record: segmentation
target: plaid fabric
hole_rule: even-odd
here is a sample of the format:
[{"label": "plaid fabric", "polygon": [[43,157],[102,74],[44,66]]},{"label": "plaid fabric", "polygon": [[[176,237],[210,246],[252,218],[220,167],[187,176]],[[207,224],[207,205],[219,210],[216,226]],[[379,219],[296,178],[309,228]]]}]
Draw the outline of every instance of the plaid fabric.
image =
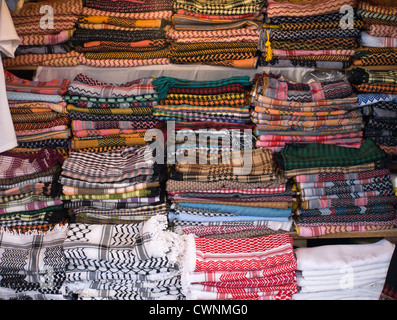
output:
[{"label": "plaid fabric", "polygon": [[343,232],[363,232],[379,230],[386,230],[393,229],[394,225],[393,221],[389,222],[376,222],[362,223],[358,222],[354,224],[353,223],[337,224],[334,223],[330,224],[323,224],[320,226],[314,226],[312,225],[306,226],[302,224],[299,224],[297,230],[298,235],[304,237],[315,237]]},{"label": "plaid fabric", "polygon": [[396,84],[397,82],[397,71],[393,70],[385,71],[365,70],[368,74],[368,83],[379,83],[392,84]]},{"label": "plaid fabric", "polygon": [[75,209],[86,207],[86,208],[106,210],[125,209],[137,208],[143,205],[148,205],[146,204],[155,205],[160,202],[161,198],[159,195],[154,197],[137,197],[125,199],[109,200],[78,199],[74,199],[70,201],[64,203],[64,208]]},{"label": "plaid fabric", "polygon": [[68,88],[68,94],[71,95],[83,96],[99,98],[120,98],[132,96],[139,96],[149,94],[156,94],[152,84],[153,78],[143,78],[121,84],[105,83],[98,81],[84,74],[80,73],[71,82]]},{"label": "plaid fabric", "polygon": [[265,182],[256,183],[250,182],[248,185],[247,183],[228,180],[209,182],[186,181],[180,180],[175,180],[171,178],[167,180],[166,184],[166,188],[167,192],[180,192],[186,190],[193,190],[197,191],[200,190],[208,192],[208,190],[227,189],[247,189],[251,188],[255,189],[260,188],[274,188],[286,182],[286,178],[276,177],[275,179]]},{"label": "plaid fabric", "polygon": [[363,171],[369,171],[384,167],[386,167],[386,163],[381,161],[377,162],[366,163],[360,165],[341,167],[343,166],[321,167],[317,167],[297,169],[287,170],[284,171],[285,177],[289,178],[301,175],[312,175],[326,173],[345,174]]},{"label": "plaid fabric", "polygon": [[[93,189],[96,188],[100,189],[105,188],[121,188],[129,186],[133,184],[142,183],[149,183],[154,181],[156,179],[151,175],[146,175],[138,174],[136,177],[128,179],[127,180],[113,183],[103,183],[105,182],[98,183],[87,181],[85,181],[83,176],[81,179],[71,179],[61,175],[59,179],[60,183],[65,186],[68,186],[80,188],[89,188]],[[88,179],[91,180],[93,179]]]},{"label": "plaid fabric", "polygon": [[294,169],[320,167],[345,166],[351,166],[369,163],[376,161],[385,159],[385,153],[370,140],[364,140],[360,148],[356,149],[339,147],[331,145],[327,145],[314,143],[312,144],[288,144],[285,149],[281,153],[282,161],[282,165],[285,170],[290,170]]},{"label": "plaid fabric", "polygon": [[34,155],[22,155],[15,153],[9,152],[5,152],[0,155],[0,178],[5,179],[22,176],[30,175],[32,174],[49,170],[52,167],[63,163],[64,159],[59,153],[51,149],[43,149]]},{"label": "plaid fabric", "polygon": [[343,181],[368,179],[381,176],[386,176],[390,175],[390,168],[385,168],[383,169],[378,169],[367,171],[358,171],[356,172],[352,171],[349,173],[343,174],[345,173],[323,173],[311,175],[300,175],[295,177],[296,182],[301,183],[322,183],[331,181],[337,183],[335,182]]},{"label": "plaid fabric", "polygon": [[257,93],[270,98],[279,100],[290,101],[312,102],[320,100],[331,100],[337,98],[339,99],[351,96],[353,92],[349,83],[342,81],[325,81],[320,83],[304,84],[303,83],[295,84],[284,80],[276,76],[270,76],[264,73],[256,76],[257,82]]},{"label": "plaid fabric", "polygon": [[347,199],[315,199],[301,202],[300,204],[301,208],[306,209],[312,209],[332,207],[360,206],[376,204],[391,203],[396,203],[396,195],[393,196],[371,196],[359,198]]},{"label": "plaid fabric", "polygon": [[[43,233],[36,231],[22,234],[15,232],[10,232],[3,228],[1,230],[1,242],[0,259],[3,267],[1,274],[2,279],[1,284],[2,287],[14,290],[15,292],[34,291],[42,293],[48,293],[59,294],[63,282],[65,278],[66,264],[65,257],[63,253],[62,246],[66,236],[67,226],[58,226],[47,232]],[[45,285],[44,276],[48,276],[47,283],[52,282],[52,285]]]},{"label": "plaid fabric", "polygon": [[[209,175],[238,174],[238,169],[247,162],[241,156],[241,152],[233,152],[227,160],[231,165],[220,163],[215,166],[210,164],[176,164],[175,170],[181,173],[202,175],[207,174]],[[264,149],[255,149],[248,155],[244,154],[244,156],[249,156],[251,164],[251,171],[246,174],[255,175],[260,175],[273,174],[275,170],[275,164],[272,157],[270,150]],[[233,162],[237,159],[237,163]],[[225,160],[223,157],[221,161]]]},{"label": "plaid fabric", "polygon": [[[153,169],[148,168],[140,169],[117,176],[102,176],[96,177],[77,172],[73,172],[65,169],[62,170],[62,176],[72,179],[76,181],[80,180],[82,181],[86,181],[91,184],[96,184],[100,185],[103,183],[112,183],[122,181],[126,179],[132,179],[138,176],[143,175],[150,175],[154,173]],[[72,153],[80,153],[74,151]],[[80,184],[77,181],[76,184]]]},{"label": "plaid fabric", "polygon": [[223,189],[205,190],[194,190],[172,191],[167,192],[170,194],[175,194],[188,192],[197,193],[213,193],[228,194],[232,193],[243,194],[250,194],[248,195],[257,194],[266,194],[283,193],[287,190],[285,184],[280,184],[282,185],[272,188],[260,188],[244,189],[238,188],[240,189],[227,188]]},{"label": "plaid fabric", "polygon": [[69,79],[54,79],[50,81],[32,81],[20,78],[5,70],[4,72],[5,76],[6,88],[7,91],[22,92],[26,92],[42,94],[57,94],[61,95],[66,93],[69,83]]},{"label": "plaid fabric", "polygon": [[110,188],[85,188],[75,187],[63,185],[63,194],[68,195],[87,195],[95,194],[99,195],[104,194],[114,194],[127,193],[135,191],[149,188],[158,187],[160,182],[152,182],[150,183],[139,183],[127,186],[128,187]]},{"label": "plaid fabric", "polygon": [[241,0],[235,1],[225,0],[209,1],[185,0],[178,0],[173,2],[174,10],[183,9],[189,11],[196,12],[204,14],[217,15],[238,15],[257,12],[263,8],[264,4],[264,0],[255,0],[247,2]]},{"label": "plaid fabric", "polygon": [[0,214],[14,213],[16,212],[31,211],[38,210],[54,206],[62,205],[62,201],[58,199],[54,199],[50,198],[52,200],[44,201],[39,201],[31,202],[29,199],[29,202],[25,204],[22,202],[27,200],[26,199],[22,201],[18,200],[11,202],[8,203],[8,207],[6,207],[0,208]]},{"label": "plaid fabric", "polygon": [[147,196],[152,195],[152,191],[148,189],[141,189],[139,190],[117,194],[87,194],[83,195],[79,194],[75,195],[61,195],[60,198],[62,200],[83,199],[105,200],[110,199],[124,199],[134,197]]},{"label": "plaid fabric", "polygon": [[71,153],[69,157],[65,161],[62,169],[81,174],[97,177],[120,176],[125,173],[140,169],[150,168],[154,165],[152,154],[153,151],[147,146],[139,147],[131,146],[121,150],[116,150],[101,154],[83,153]]},{"label": "plaid fabric", "polygon": [[84,213],[89,214],[94,214],[112,216],[128,216],[137,215],[135,216],[144,215],[154,215],[160,213],[164,214],[167,210],[167,206],[164,202],[164,204],[146,206],[142,206],[138,208],[127,209],[105,210],[89,208],[78,208],[73,210],[74,214]]}]

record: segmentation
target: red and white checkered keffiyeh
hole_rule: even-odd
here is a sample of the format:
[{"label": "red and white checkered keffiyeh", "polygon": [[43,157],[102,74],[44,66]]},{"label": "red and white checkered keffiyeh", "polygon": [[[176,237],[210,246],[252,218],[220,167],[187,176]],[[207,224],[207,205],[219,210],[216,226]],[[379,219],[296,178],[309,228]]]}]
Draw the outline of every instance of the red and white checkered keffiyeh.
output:
[{"label": "red and white checkered keffiyeh", "polygon": [[182,278],[187,299],[291,299],[293,293],[297,291],[295,270],[296,266],[291,237],[286,233],[281,233],[264,237],[252,238],[216,239],[189,237],[187,241],[186,262]]}]

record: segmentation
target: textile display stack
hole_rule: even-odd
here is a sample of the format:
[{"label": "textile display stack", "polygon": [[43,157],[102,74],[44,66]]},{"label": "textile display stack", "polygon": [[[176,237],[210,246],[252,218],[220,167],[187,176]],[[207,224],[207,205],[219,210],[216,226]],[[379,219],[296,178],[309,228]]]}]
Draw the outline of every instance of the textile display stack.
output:
[{"label": "textile display stack", "polygon": [[180,261],[180,253],[183,252],[181,242],[177,235],[171,232],[165,231],[167,224],[167,216],[156,216],[148,220],[137,224],[117,224],[111,225],[74,223],[70,224],[67,236],[63,245],[67,263],[66,279],[62,287],[62,292],[65,297],[81,300],[171,300],[184,299],[181,290]]},{"label": "textile display stack", "polygon": [[79,63],[79,53],[75,51],[70,39],[75,31],[79,15],[82,9],[82,0],[63,0],[59,1],[45,1],[25,3],[20,9],[12,13],[12,17],[16,31],[21,40],[20,44],[16,50],[14,58],[3,59],[4,68],[19,67],[42,66],[64,67],[71,66],[77,66]]},{"label": "textile display stack", "polygon": [[0,295],[0,300],[64,300],[62,292],[62,285],[66,276],[66,263],[63,246],[68,229],[68,225],[56,225],[52,229],[45,232],[34,230],[25,233],[11,232],[4,228],[0,228],[0,259],[2,266],[1,270]]},{"label": "textile display stack", "polygon": [[352,86],[343,78],[338,78],[307,83],[292,82],[281,75],[268,74],[264,73],[256,74],[253,80],[255,84],[251,94],[251,104],[253,108],[251,112],[251,120],[255,125],[255,135],[257,136],[256,147],[269,149],[275,152],[279,152],[289,143],[322,143],[354,148],[359,148],[362,142],[364,125],[362,111],[359,107],[357,95],[353,91]]},{"label": "textile display stack", "polygon": [[64,98],[67,103],[68,114],[71,121],[71,126],[73,135],[71,149],[84,151],[92,149],[118,149],[133,145],[143,145],[149,142],[150,129],[156,129],[161,123],[153,117],[153,109],[156,104],[157,94],[153,87],[151,77],[132,80],[121,84],[101,82],[80,72],[69,84],[67,93]]},{"label": "textile display stack", "polygon": [[257,68],[257,49],[263,18],[261,10],[265,4],[265,0],[231,1],[221,1],[201,2],[190,0],[173,0],[174,8],[173,25],[167,32],[167,37],[170,43],[170,61],[175,64],[195,64],[214,65],[241,68]]},{"label": "textile display stack", "polygon": [[86,0],[79,19],[78,27],[71,40],[80,54],[80,64],[97,67],[129,67],[149,65],[169,65],[168,43],[166,39],[166,31],[171,22],[172,10],[172,0],[121,1],[105,0]]},{"label": "textile display stack", "polygon": [[[388,271],[395,247],[396,246],[387,240],[383,239],[374,243],[362,244],[342,244],[326,245],[311,247],[302,247],[295,250],[297,265],[297,277],[298,293],[293,295],[293,300],[379,300],[382,293]],[[393,292],[384,291],[389,294]]]},{"label": "textile display stack", "polygon": [[123,149],[100,152],[72,152],[63,165],[60,179],[63,194],[61,198],[66,202],[65,207],[72,209],[74,221],[88,223],[112,224],[123,223],[136,223],[140,221],[149,219],[153,215],[167,214],[167,207],[163,198],[161,185],[163,173],[161,168],[154,163],[153,151],[149,145],[142,146],[129,146]]},{"label": "textile display stack", "polygon": [[280,67],[304,67],[324,69],[343,69],[349,67],[358,44],[362,22],[354,18],[355,0],[331,0],[309,1],[300,2],[268,0],[265,10],[267,18],[263,27],[259,47],[262,53],[259,59],[259,66]]},{"label": "textile display stack", "polygon": [[295,210],[295,224],[298,236],[309,237],[348,232],[392,229],[396,224],[396,197],[391,180],[387,156],[372,140],[364,140],[360,148],[349,148],[318,143],[302,144],[290,143],[279,153],[275,154],[275,159],[283,170],[287,178],[291,178],[295,181],[299,197]]},{"label": "textile display stack", "polygon": [[364,137],[373,141],[378,145],[389,155],[391,162],[389,166],[395,172],[397,168],[397,141],[395,137],[395,133],[397,129],[397,72],[392,70],[387,71],[377,70],[371,70],[359,67],[354,67],[348,74],[349,80],[353,87],[357,92],[360,103],[362,105],[365,120]]},{"label": "textile display stack", "polygon": [[368,67],[371,66],[397,66],[397,7],[377,5],[373,4],[369,1],[363,1],[358,3],[357,8],[357,15],[364,21],[364,28],[361,34],[360,42],[360,47],[357,51],[353,63],[356,66]]},{"label": "textile display stack", "polygon": [[8,71],[4,71],[5,77],[7,97],[14,127],[17,136],[18,148],[21,152],[36,151],[42,148],[51,148],[56,150],[66,158],[69,152],[71,135],[68,116],[64,96],[66,94],[69,83],[69,79],[55,79],[48,81],[33,81],[20,78]]},{"label": "textile display stack", "polygon": [[296,275],[296,263],[292,243],[292,239],[287,233],[252,238],[220,239],[211,239],[204,237],[198,237],[188,236],[185,258],[182,271],[182,288],[187,300],[291,300],[293,295],[297,292]]},{"label": "textile display stack", "polygon": [[210,81],[194,81],[165,77],[159,77],[152,82],[158,93],[159,101],[154,111],[159,120],[167,121],[167,126],[175,125],[175,134],[167,134],[167,162],[169,170],[166,185],[167,197],[172,203],[169,219],[180,233],[194,233],[201,236],[235,236],[273,233],[279,230],[288,231],[291,225],[291,205],[293,201],[291,187],[286,185],[284,177],[277,171],[271,153],[266,150],[252,150],[252,126],[249,122],[248,92],[252,84],[247,77],[235,77]]}]

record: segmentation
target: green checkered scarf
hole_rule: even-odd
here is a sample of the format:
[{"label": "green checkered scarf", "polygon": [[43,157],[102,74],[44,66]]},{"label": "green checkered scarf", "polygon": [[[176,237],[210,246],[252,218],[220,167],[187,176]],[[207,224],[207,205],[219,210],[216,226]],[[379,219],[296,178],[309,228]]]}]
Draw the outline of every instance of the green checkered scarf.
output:
[{"label": "green checkered scarf", "polygon": [[360,148],[348,148],[329,144],[313,143],[302,144],[296,143],[287,144],[285,148],[278,154],[277,158],[280,165],[284,170],[289,170],[305,168],[322,167],[346,167],[378,161],[386,158],[385,152],[381,149],[371,140],[364,140]]}]

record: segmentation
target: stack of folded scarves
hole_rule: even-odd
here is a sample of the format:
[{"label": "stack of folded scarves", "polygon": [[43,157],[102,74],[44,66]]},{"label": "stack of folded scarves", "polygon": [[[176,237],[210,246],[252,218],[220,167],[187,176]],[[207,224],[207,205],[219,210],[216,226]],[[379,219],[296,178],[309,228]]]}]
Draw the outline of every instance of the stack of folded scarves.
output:
[{"label": "stack of folded scarves", "polygon": [[155,163],[152,149],[149,144],[142,146],[129,146],[121,150],[113,150],[99,153],[93,152],[72,152],[63,164],[60,179],[62,186],[62,194],[61,199],[65,201],[65,207],[70,208],[72,212],[73,221],[89,223],[109,224],[128,223],[135,223],[146,220],[155,215],[166,215],[167,207],[162,194],[163,174],[162,166]]},{"label": "stack of folded scarves", "polygon": [[63,204],[60,198],[61,190],[58,179],[64,159],[63,155],[55,150],[47,148],[42,148],[37,151],[31,152],[14,152],[13,149],[0,154],[0,191],[1,195],[0,208],[0,227],[17,233],[44,232],[51,230],[58,224],[65,225],[68,220],[68,215],[67,210],[64,210]]},{"label": "stack of folded scarves", "polygon": [[173,26],[167,32],[167,36],[170,42],[170,59],[173,64],[200,64],[244,68],[256,68],[257,62],[257,48],[263,17],[260,11],[264,5],[264,0],[234,1],[213,1],[207,3],[188,0],[175,0],[174,4],[175,14],[173,18]]},{"label": "stack of folded scarves", "polygon": [[[392,161],[391,168],[395,169],[397,157],[397,142],[395,135],[397,128],[397,115],[396,111],[397,104],[395,100],[397,99],[397,72],[392,70],[388,71],[377,71],[359,67],[350,70],[348,78],[351,84],[357,91],[360,101],[367,101],[363,107],[365,119],[364,137],[373,141],[377,144],[390,156]],[[387,101],[378,101],[375,97],[384,97]]]},{"label": "stack of folded scarves", "polygon": [[62,290],[65,296],[80,300],[175,300],[184,298],[181,292],[179,255],[181,251],[179,238],[173,233],[166,231],[167,221],[166,216],[158,216],[137,224],[124,224],[110,225],[75,223],[70,224],[68,233],[63,245],[66,258],[66,278]]},{"label": "stack of folded scarves", "polygon": [[356,66],[386,66],[397,65],[397,7],[388,7],[372,4],[369,2],[360,2],[357,6],[357,15],[364,21],[364,29],[361,34],[360,43],[361,47],[357,51],[353,63]]},{"label": "stack of folded scarves", "polygon": [[194,237],[188,237],[185,254],[185,260],[182,272],[182,288],[187,300],[291,300],[293,294],[297,293],[296,276],[296,261],[294,255],[291,236],[285,234],[269,235],[264,237],[231,239],[213,239]]},{"label": "stack of folded scarves", "polygon": [[251,104],[254,108],[251,112],[251,120],[255,125],[255,133],[257,137],[256,147],[268,148],[277,153],[288,143],[307,143],[314,142],[356,148],[360,147],[363,135],[363,117],[362,112],[359,108],[357,96],[348,82],[343,79],[327,80],[310,83],[297,83],[289,80],[280,75],[261,73],[254,77],[255,85],[251,95]]},{"label": "stack of folded scarves", "polygon": [[51,148],[56,149],[67,157],[69,151],[71,134],[69,124],[69,120],[64,99],[69,83],[69,79],[55,79],[48,81],[33,81],[20,78],[5,70],[5,74],[6,90],[11,114],[17,138],[18,146],[15,151],[35,151],[44,148]]},{"label": "stack of folded scarves", "polygon": [[[173,202],[168,216],[178,234],[193,234],[201,237],[224,238],[252,237],[290,231],[292,224],[292,205],[295,200],[295,193],[284,177],[277,169],[273,160],[271,151],[267,149],[255,149],[245,155],[239,151],[230,154],[230,165],[224,164],[183,164],[177,163],[171,173],[166,185],[169,200]],[[247,157],[252,157],[252,167],[245,168]],[[212,152],[211,156],[218,157],[216,153]]]},{"label": "stack of folded scarves", "polygon": [[348,232],[392,229],[396,224],[396,197],[391,180],[390,171],[386,153],[370,140],[364,140],[359,149],[314,143],[308,144],[289,144],[279,153],[274,156],[287,178],[294,178],[300,198],[295,207],[295,222],[298,235],[305,237],[319,236],[328,234]]},{"label": "stack of folded scarves", "polygon": [[163,120],[175,121],[175,137],[167,135],[167,158],[169,166],[169,177],[166,187],[169,199],[173,202],[172,212],[169,216],[171,221],[178,226],[178,232],[194,233],[201,235],[237,236],[240,231],[252,235],[281,230],[289,230],[291,210],[292,193],[285,180],[275,168],[271,154],[265,150],[253,150],[252,167],[246,171],[253,144],[252,127],[249,120],[248,92],[252,84],[248,77],[233,77],[225,79],[209,81],[193,81],[164,77],[159,77],[152,82],[159,95],[159,102],[153,114]]},{"label": "stack of folded scarves", "polygon": [[297,277],[298,293],[293,295],[293,300],[379,300],[385,281],[389,266],[394,250],[395,245],[384,239],[374,243],[360,244],[322,245],[323,246],[297,248],[295,251],[297,266]]},{"label": "stack of folded scarves", "polygon": [[4,228],[0,228],[0,257],[1,265],[0,300],[65,300],[62,291],[62,286],[65,280],[66,274],[66,261],[63,249],[63,244],[65,240],[68,229],[68,225],[57,225],[51,230],[44,232],[36,230],[32,230],[27,233],[11,232]]},{"label": "stack of folded scarves", "polygon": [[79,15],[82,8],[82,0],[62,0],[60,1],[45,1],[25,3],[21,9],[12,13],[12,16],[16,31],[21,40],[20,44],[16,50],[14,58],[3,59],[4,67],[47,66],[61,67],[70,66],[75,66],[79,64],[79,53],[76,52],[70,40],[75,30]]},{"label": "stack of folded scarves", "polygon": [[347,28],[342,28],[340,22],[344,21],[345,12],[340,10],[344,6],[351,6],[352,11],[354,6],[354,0],[329,0],[297,2],[270,0],[264,10],[268,16],[261,34],[259,47],[262,52],[259,61],[259,66],[292,67],[305,67],[325,69],[343,69],[351,66],[351,59],[355,51],[363,22],[357,20],[351,21]]},{"label": "stack of folded scarves", "polygon": [[168,43],[166,39],[166,30],[171,21],[172,11],[172,0],[120,1],[115,2],[111,0],[102,1],[96,0],[88,0],[85,4],[80,17],[78,27],[73,35],[72,42],[76,47],[76,51],[80,53],[80,64],[98,67],[128,67],[148,65],[164,65],[169,64],[169,54]]},{"label": "stack of folded scarves", "polygon": [[111,148],[118,149],[133,145],[145,145],[150,139],[145,137],[160,123],[153,116],[153,108],[156,104],[157,96],[152,84],[153,78],[142,78],[119,84],[101,82],[84,74],[78,74],[69,84],[67,94],[63,97],[67,103],[68,116],[71,120],[72,136],[73,134],[71,149],[75,151],[102,151]]}]

